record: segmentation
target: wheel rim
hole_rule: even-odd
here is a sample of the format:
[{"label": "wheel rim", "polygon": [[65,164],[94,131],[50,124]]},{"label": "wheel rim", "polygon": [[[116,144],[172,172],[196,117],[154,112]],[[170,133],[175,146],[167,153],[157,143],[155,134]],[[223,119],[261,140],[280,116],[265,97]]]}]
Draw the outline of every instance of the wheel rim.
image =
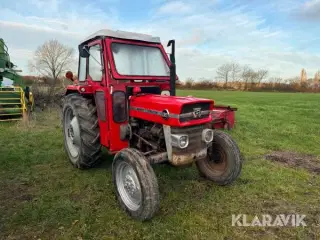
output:
[{"label": "wheel rim", "polygon": [[219,144],[213,143],[212,146],[211,150],[208,153],[208,167],[213,171],[214,175],[220,176],[224,174],[228,167],[227,155],[223,148]]},{"label": "wheel rim", "polygon": [[123,202],[131,211],[135,211],[138,210],[141,204],[142,196],[141,187],[137,176],[135,171],[132,166],[125,162],[121,162],[117,165],[116,170],[116,181],[117,189]]},{"label": "wheel rim", "polygon": [[65,131],[64,132],[67,145],[69,152],[72,157],[71,161],[75,162],[77,157],[79,156],[80,142],[80,129],[77,117],[73,114],[72,108],[68,108],[65,113],[64,122],[64,127]]}]

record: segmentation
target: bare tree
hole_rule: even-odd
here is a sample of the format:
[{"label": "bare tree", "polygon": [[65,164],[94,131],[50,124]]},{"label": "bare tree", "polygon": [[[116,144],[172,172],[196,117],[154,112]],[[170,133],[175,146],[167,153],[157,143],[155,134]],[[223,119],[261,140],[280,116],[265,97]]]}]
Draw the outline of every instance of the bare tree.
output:
[{"label": "bare tree", "polygon": [[263,69],[256,71],[255,71],[250,67],[246,65],[244,66],[243,66],[241,75],[242,79],[245,84],[245,89],[247,90],[248,88],[249,82],[252,88],[253,87],[257,84],[258,84],[268,76],[268,70]]},{"label": "bare tree", "polygon": [[253,73],[254,71],[253,69],[246,65],[244,66],[243,66],[241,74],[242,81],[245,83],[245,90],[249,89],[248,88],[248,83],[251,82]]},{"label": "bare tree", "polygon": [[233,82],[234,82],[238,81],[240,77],[241,69],[240,65],[237,63],[232,63],[231,66],[231,78]]},{"label": "bare tree", "polygon": [[193,79],[189,77],[189,78],[186,79],[185,83],[185,87],[188,88],[192,88],[192,87],[194,84],[194,79]]},{"label": "bare tree", "polygon": [[254,71],[250,72],[250,78],[249,76],[251,88],[254,88],[258,82],[259,78],[258,72]]},{"label": "bare tree", "polygon": [[38,47],[35,52],[33,60],[29,62],[29,66],[32,71],[36,72],[42,76],[50,79],[51,87],[54,87],[57,83],[62,74],[67,70],[73,60],[74,50],[62,44],[56,40],[49,40],[42,45]]},{"label": "bare tree", "polygon": [[258,81],[256,82],[260,83],[266,78],[267,78],[269,72],[267,71],[269,70],[264,69],[260,69],[257,73],[257,75]]},{"label": "bare tree", "polygon": [[228,82],[232,76],[232,65],[231,63],[227,63],[222,65],[217,69],[217,74],[216,79],[222,81],[226,82],[225,83],[225,87],[227,87]]},{"label": "bare tree", "polygon": [[[284,80],[280,77],[272,77],[274,78],[270,78],[269,81],[275,83],[279,84],[283,82]],[[290,82],[291,82],[290,78],[289,81]],[[294,80],[292,79],[292,81],[296,81]]]}]

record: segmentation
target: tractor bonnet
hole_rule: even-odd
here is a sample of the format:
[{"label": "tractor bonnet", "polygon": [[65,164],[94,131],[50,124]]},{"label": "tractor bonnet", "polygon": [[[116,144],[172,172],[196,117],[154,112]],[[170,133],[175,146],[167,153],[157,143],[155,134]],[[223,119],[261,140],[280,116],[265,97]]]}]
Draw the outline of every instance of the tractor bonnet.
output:
[{"label": "tractor bonnet", "polygon": [[187,126],[195,124],[195,123],[200,124],[206,123],[211,121],[211,115],[210,113],[213,107],[214,102],[210,99],[202,99],[191,97],[161,96],[163,95],[145,94],[147,95],[133,96],[130,99],[130,117],[136,117],[155,122],[172,126]]}]

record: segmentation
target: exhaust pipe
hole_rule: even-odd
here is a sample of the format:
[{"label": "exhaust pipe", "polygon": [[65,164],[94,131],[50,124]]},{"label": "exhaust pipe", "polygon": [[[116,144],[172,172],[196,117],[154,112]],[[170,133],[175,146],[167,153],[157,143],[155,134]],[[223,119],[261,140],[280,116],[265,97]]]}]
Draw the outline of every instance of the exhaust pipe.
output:
[{"label": "exhaust pipe", "polygon": [[170,47],[172,44],[170,58],[171,63],[170,68],[170,95],[172,96],[176,96],[176,73],[175,56],[175,40],[170,40],[168,43],[167,47]]}]

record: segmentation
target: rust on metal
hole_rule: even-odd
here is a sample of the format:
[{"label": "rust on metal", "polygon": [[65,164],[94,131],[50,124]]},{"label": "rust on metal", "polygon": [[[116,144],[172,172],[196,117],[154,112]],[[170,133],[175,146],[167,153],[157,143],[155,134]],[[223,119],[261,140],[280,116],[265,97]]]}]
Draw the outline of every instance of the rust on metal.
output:
[{"label": "rust on metal", "polygon": [[211,150],[208,151],[208,166],[213,170],[215,175],[220,176],[223,174],[224,174],[228,167],[227,154],[221,146],[217,144],[213,143],[212,146]]},{"label": "rust on metal", "polygon": [[163,162],[168,161],[168,155],[165,151],[164,153],[160,153],[149,156],[148,159],[150,163],[151,164],[155,164]]},{"label": "rust on metal", "polygon": [[207,148],[206,148],[199,150],[199,151],[187,153],[181,154],[177,154],[173,153],[172,158],[173,159],[169,162],[173,165],[176,166],[180,166],[187,165],[197,160],[205,158],[207,155]]}]

